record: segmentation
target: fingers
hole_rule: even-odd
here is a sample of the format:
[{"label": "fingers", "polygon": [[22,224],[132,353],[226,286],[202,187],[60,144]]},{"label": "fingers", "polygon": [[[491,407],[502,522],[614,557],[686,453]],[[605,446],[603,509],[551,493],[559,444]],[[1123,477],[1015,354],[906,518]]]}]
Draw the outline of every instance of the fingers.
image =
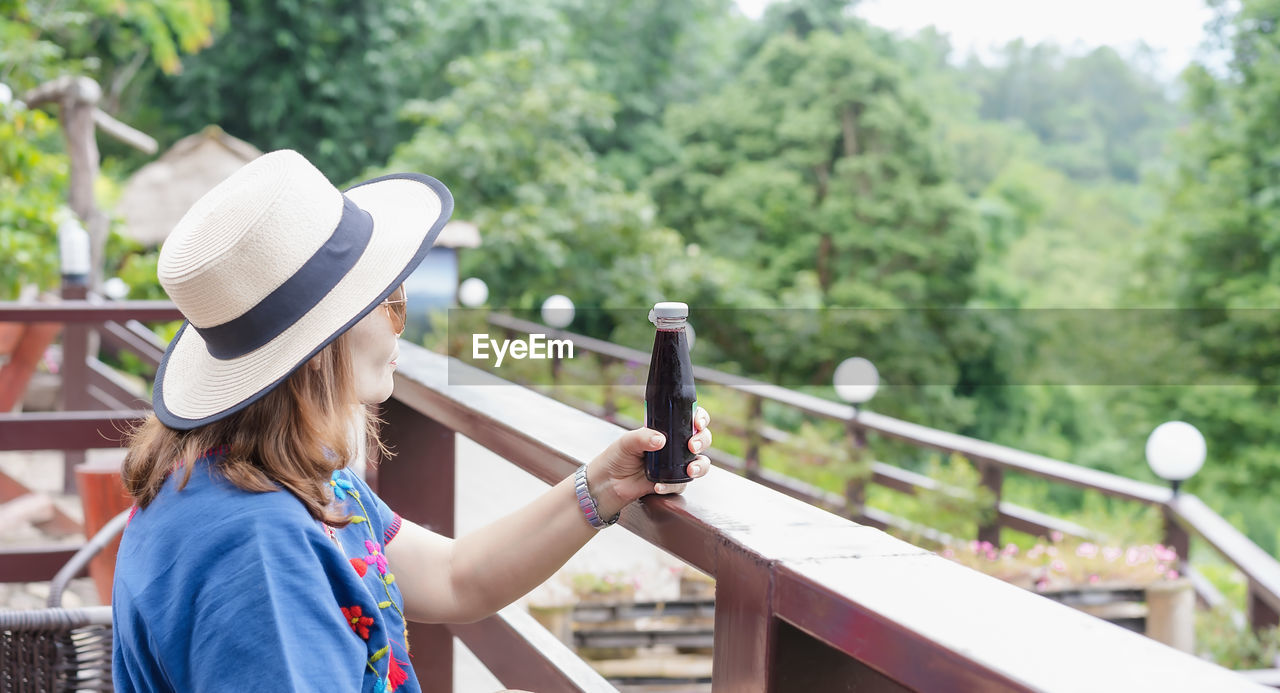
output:
[{"label": "fingers", "polygon": [[712,434],[708,429],[703,429],[690,438],[688,445],[689,450],[695,454],[701,453],[711,447],[712,439]]},{"label": "fingers", "polygon": [[696,409],[695,418],[695,430],[701,430],[707,428],[710,423],[710,416],[708,412],[700,406]]},{"label": "fingers", "polygon": [[[703,455],[699,455],[687,466],[687,473],[691,478],[696,479],[704,476],[709,472],[711,465],[709,458]],[[654,487],[654,492],[658,494],[678,494],[684,491],[687,485],[687,483],[670,484],[668,483],[657,483]]]},{"label": "fingers", "polygon": [[617,444],[621,453],[625,455],[640,455],[648,451],[660,450],[665,445],[666,439],[662,433],[646,428],[641,428],[626,432],[618,439]]}]

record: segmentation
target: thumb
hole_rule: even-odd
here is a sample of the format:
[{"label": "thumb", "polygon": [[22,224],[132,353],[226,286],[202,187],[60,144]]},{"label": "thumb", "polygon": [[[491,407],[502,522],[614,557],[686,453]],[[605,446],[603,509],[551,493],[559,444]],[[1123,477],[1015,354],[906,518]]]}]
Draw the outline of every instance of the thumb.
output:
[{"label": "thumb", "polygon": [[665,436],[659,432],[646,428],[641,428],[626,432],[616,441],[617,451],[624,456],[638,456],[648,451],[660,450],[665,444]]}]

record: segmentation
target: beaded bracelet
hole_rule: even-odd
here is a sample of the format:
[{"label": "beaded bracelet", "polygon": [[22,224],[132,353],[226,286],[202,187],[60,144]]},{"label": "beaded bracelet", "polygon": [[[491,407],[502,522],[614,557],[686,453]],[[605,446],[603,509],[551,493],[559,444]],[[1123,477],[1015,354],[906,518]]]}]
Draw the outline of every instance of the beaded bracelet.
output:
[{"label": "beaded bracelet", "polygon": [[574,481],[577,500],[590,526],[598,530],[615,524],[620,516],[620,512],[607,521],[602,519],[599,514],[597,502],[590,493],[587,486],[587,466],[583,465],[576,471]]}]

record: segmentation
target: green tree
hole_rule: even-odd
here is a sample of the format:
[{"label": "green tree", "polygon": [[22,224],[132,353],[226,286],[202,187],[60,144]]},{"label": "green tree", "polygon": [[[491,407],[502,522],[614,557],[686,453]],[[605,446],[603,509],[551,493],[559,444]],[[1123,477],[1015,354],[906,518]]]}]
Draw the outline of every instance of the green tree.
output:
[{"label": "green tree", "polygon": [[583,87],[592,82],[591,67],[583,62],[559,63],[541,43],[529,42],[514,50],[453,61],[446,74],[454,88],[444,99],[411,102],[406,111],[420,127],[412,139],[397,148],[387,168],[429,171],[449,185],[457,203],[455,217],[476,222],[483,236],[483,247],[466,254],[461,273],[482,278],[490,285],[490,304],[509,308],[537,308],[549,294],[564,293],[582,307],[637,308],[666,298],[696,296],[722,284],[722,262],[693,262],[676,233],[656,223],[653,203],[645,194],[628,192],[622,182],[600,168],[583,131],[608,127],[615,107],[611,98]]},{"label": "green tree", "polygon": [[1210,457],[1200,480],[1222,504],[1255,541],[1274,550],[1277,513],[1272,499],[1280,488],[1280,426],[1275,395],[1280,379],[1280,331],[1274,312],[1280,304],[1280,264],[1275,258],[1280,239],[1280,127],[1274,116],[1280,104],[1280,1],[1247,0],[1237,4],[1213,2],[1218,11],[1216,36],[1230,57],[1222,68],[1191,67],[1185,74],[1193,120],[1176,141],[1179,167],[1168,189],[1167,210],[1155,228],[1162,242],[1152,248],[1148,265],[1177,306],[1187,309],[1186,338],[1221,372],[1220,382],[1238,382],[1236,387],[1192,387],[1165,398],[1166,410],[1201,427],[1209,441]]},{"label": "green tree", "polygon": [[1149,52],[1140,51],[1127,60],[1110,47],[1100,47],[1082,55],[1070,55],[1054,44],[1029,44],[1021,39],[1008,43],[990,65],[971,57],[959,74],[968,87],[980,94],[980,114],[986,120],[1019,122],[1027,127],[1045,148],[1042,157],[1051,164],[1079,180],[1113,179],[1134,182],[1140,179],[1143,166],[1159,159],[1178,113],[1164,84],[1153,76]]},{"label": "green tree", "polygon": [[412,132],[396,118],[405,98],[413,92],[420,46],[402,39],[417,35],[429,14],[422,2],[363,3],[233,0],[227,29],[210,48],[184,60],[180,74],[159,78],[147,96],[157,125],[166,124],[168,141],[184,136],[213,123],[265,150],[291,148],[302,152],[332,179],[345,181],[366,167],[384,161],[395,145]]},{"label": "green tree", "polygon": [[58,152],[59,138],[56,122],[44,112],[27,110],[16,104],[0,104],[0,255],[5,259],[0,264],[0,300],[14,300],[26,284],[47,290],[56,284],[58,273],[55,216],[64,205],[68,166],[66,157]]},{"label": "green tree", "polygon": [[[153,0],[123,3],[112,0],[79,0],[57,3],[20,0],[0,3],[0,82],[19,99],[26,90],[64,74],[88,75],[107,87],[103,106],[109,109],[144,64],[165,72],[179,69],[178,55],[204,47],[223,18],[224,8],[220,0]],[[0,103],[0,252],[6,260],[0,268],[0,299],[15,298],[24,285],[48,290],[56,284],[58,268],[55,216],[66,203],[69,166],[55,116],[26,109],[19,101]]]},{"label": "green tree", "polygon": [[[946,164],[936,146],[931,115],[901,65],[879,50],[881,40],[862,30],[838,34],[818,30],[803,38],[788,32],[768,41],[737,78],[694,104],[671,107],[665,123],[682,144],[676,162],[655,172],[652,185],[666,221],[710,255],[730,259],[750,271],[749,291],[725,297],[724,308],[856,308],[903,309],[882,314],[902,335],[895,342],[873,321],[851,327],[840,313],[827,313],[836,322],[778,326],[777,313],[762,315],[756,325],[739,312],[708,337],[755,374],[798,382],[830,383],[831,368],[861,343],[876,341],[884,353],[868,354],[896,384],[952,385],[958,381],[957,355],[972,347],[948,342],[962,335],[948,330],[944,313],[930,313],[923,309],[965,306],[972,294],[976,248],[975,218],[962,191],[950,182]],[[770,363],[776,372],[760,371]]]},{"label": "green tree", "polygon": [[193,53],[208,45],[225,19],[226,9],[224,0],[144,0],[125,2],[114,0],[73,0],[69,2],[35,2],[28,0],[8,0],[0,3],[0,79],[20,91],[68,72],[93,77],[105,86],[108,96],[117,95],[144,64],[150,63],[166,73],[175,73],[181,68],[180,57],[183,53]]}]

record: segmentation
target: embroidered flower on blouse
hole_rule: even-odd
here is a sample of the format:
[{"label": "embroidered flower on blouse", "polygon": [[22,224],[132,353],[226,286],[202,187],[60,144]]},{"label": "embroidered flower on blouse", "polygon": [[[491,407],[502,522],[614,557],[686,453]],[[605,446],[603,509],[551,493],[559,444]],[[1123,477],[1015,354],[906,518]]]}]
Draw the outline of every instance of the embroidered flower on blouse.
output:
[{"label": "embroidered flower on blouse", "polygon": [[360,577],[364,577],[366,574],[368,565],[363,559],[357,558],[348,559],[354,569]]},{"label": "embroidered flower on blouse", "polygon": [[359,605],[350,607],[340,607],[343,613],[353,631],[366,641],[369,637],[369,628],[374,625],[374,619],[363,615],[361,607]]},{"label": "embroidered flower on blouse", "polygon": [[348,494],[358,498],[358,493],[355,489],[354,485],[342,475],[340,470],[335,470],[331,476],[330,484],[333,489],[333,493],[338,500],[345,500]]},{"label": "embroidered flower on blouse", "polygon": [[386,575],[388,567],[385,557],[381,552],[379,546],[370,540],[365,540],[365,544],[366,550],[370,552],[364,559],[367,564],[371,566],[376,566],[381,575]]}]

